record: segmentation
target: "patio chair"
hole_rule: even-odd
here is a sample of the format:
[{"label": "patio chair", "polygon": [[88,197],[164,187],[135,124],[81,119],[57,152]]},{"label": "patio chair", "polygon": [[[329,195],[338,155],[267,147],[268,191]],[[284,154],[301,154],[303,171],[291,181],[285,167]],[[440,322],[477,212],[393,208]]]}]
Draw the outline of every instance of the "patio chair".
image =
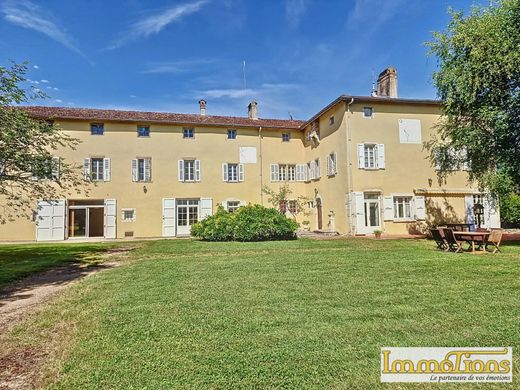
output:
[{"label": "patio chair", "polygon": [[446,229],[443,231],[448,247],[448,249],[456,253],[462,252],[463,250],[462,243],[463,245],[464,241],[458,241],[452,229]]},{"label": "patio chair", "polygon": [[437,245],[437,248],[446,251],[450,248],[449,247],[444,237],[439,229],[430,229],[431,234],[433,239]]},{"label": "patio chair", "polygon": [[479,232],[488,232],[490,231],[486,228],[477,228],[476,231]]},{"label": "patio chair", "polygon": [[500,247],[501,242],[503,234],[503,233],[502,229],[491,229],[491,232],[485,244],[485,249],[487,250],[489,245],[494,247],[494,249],[492,253],[501,252]]}]

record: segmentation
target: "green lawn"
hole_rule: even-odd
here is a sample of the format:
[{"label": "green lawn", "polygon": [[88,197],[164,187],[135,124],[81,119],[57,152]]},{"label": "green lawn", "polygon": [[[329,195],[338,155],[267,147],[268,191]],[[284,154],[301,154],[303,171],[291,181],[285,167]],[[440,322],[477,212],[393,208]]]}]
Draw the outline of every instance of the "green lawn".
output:
[{"label": "green lawn", "polygon": [[100,256],[113,245],[98,243],[79,243],[77,244],[36,244],[0,245],[0,290],[7,285],[22,277],[54,267],[73,262],[85,265],[89,265],[100,261]]},{"label": "green lawn", "polygon": [[58,329],[63,340],[51,357],[45,381],[49,387],[61,389],[100,388],[140,389],[205,388],[289,388],[293,389],[322,388],[402,388],[397,385],[379,384],[380,350],[381,346],[513,346],[515,384],[498,388],[511,388],[519,381],[520,315],[520,246],[505,246],[503,255],[446,254],[435,250],[432,242],[411,240],[381,241],[362,239],[250,243],[207,243],[187,240],[147,242],[142,248],[132,253],[133,260],[123,266],[91,276],[72,287],[64,297],[28,323],[15,329],[9,337],[20,344],[37,346],[53,338]]}]

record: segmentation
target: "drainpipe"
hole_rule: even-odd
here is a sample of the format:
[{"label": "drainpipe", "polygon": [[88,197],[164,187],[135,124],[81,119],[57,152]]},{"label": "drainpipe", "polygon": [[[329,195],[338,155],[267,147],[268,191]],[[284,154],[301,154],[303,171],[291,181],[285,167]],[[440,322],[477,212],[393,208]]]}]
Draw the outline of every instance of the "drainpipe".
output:
[{"label": "drainpipe", "polygon": [[[348,104],[347,102],[346,116],[347,114],[346,123],[347,128],[346,130],[347,132],[346,136],[347,140],[346,144],[347,152],[347,165],[348,163],[347,172],[347,193],[350,200],[350,194],[353,190],[353,186],[352,179],[353,176],[352,171],[352,142],[351,137],[350,114],[351,114],[350,107],[354,101],[353,97]],[[349,234],[352,234],[352,222],[351,220],[352,210],[350,210],[351,204],[350,202],[348,203],[349,221],[348,228]]]},{"label": "drainpipe", "polygon": [[259,149],[260,169],[260,194],[261,204],[263,207],[264,203],[263,184],[263,163],[262,142],[262,126],[259,126],[258,130],[259,138]]}]

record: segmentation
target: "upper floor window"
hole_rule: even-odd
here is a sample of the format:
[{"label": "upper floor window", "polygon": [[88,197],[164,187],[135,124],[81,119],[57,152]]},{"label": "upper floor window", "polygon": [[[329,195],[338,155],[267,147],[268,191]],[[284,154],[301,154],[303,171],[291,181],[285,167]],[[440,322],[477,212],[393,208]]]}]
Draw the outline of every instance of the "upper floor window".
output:
[{"label": "upper floor window", "polygon": [[307,175],[306,164],[271,164],[271,181],[275,182],[280,181],[287,181],[291,182],[300,181],[307,181]]},{"label": "upper floor window", "polygon": [[94,157],[90,158],[84,158],[84,175],[86,180],[97,181],[110,181],[110,167],[111,163],[110,158],[102,157]]},{"label": "upper floor window", "polygon": [[183,138],[194,138],[194,129],[192,128],[184,128],[183,131]]},{"label": "upper floor window", "polygon": [[290,133],[282,133],[282,141],[285,142],[289,142],[290,140]]},{"label": "upper floor window", "polygon": [[358,144],[358,164],[359,168],[364,169],[385,169],[385,153],[384,144],[375,144],[367,143],[365,144]]},{"label": "upper floor window", "polygon": [[240,182],[244,181],[244,164],[228,163],[224,163],[222,167],[223,177],[223,182]]},{"label": "upper floor window", "polygon": [[151,182],[151,158],[138,158],[132,160],[132,180],[135,182]]},{"label": "upper floor window", "polygon": [[227,138],[230,139],[234,139],[232,140],[236,139],[237,135],[237,131],[233,129],[229,129],[227,132]]},{"label": "upper floor window", "polygon": [[333,116],[332,115],[329,119],[329,125],[333,125],[335,122],[335,117]]},{"label": "upper floor window", "polygon": [[330,176],[336,175],[337,171],[337,156],[336,152],[332,152],[334,153],[330,153],[327,157],[327,175]]},{"label": "upper floor window", "polygon": [[138,126],[137,129],[138,137],[149,137],[150,135],[150,127],[148,126]]},{"label": "upper floor window", "polygon": [[104,124],[100,123],[92,123],[90,126],[92,135],[103,135],[104,133]]},{"label": "upper floor window", "polygon": [[412,196],[400,196],[393,198],[394,208],[394,219],[412,219],[412,210],[411,206]]},{"label": "upper floor window", "polygon": [[179,181],[184,182],[199,182],[201,174],[201,165],[200,160],[187,159],[185,160],[178,160],[178,175]]},{"label": "upper floor window", "polygon": [[364,107],[363,110],[363,117],[366,118],[372,118],[374,113],[373,111],[373,107]]}]

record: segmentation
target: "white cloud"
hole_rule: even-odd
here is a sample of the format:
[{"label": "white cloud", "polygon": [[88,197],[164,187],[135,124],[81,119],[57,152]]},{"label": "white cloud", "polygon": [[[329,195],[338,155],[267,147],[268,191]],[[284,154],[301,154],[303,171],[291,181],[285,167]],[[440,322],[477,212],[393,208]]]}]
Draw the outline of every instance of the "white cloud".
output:
[{"label": "white cloud", "polygon": [[135,98],[138,96],[134,95],[129,95],[130,98]]},{"label": "white cloud", "polygon": [[307,9],[310,2],[309,0],[285,0],[285,12],[286,18],[288,22],[291,27],[297,27],[300,23],[302,19],[305,14]]},{"label": "white cloud", "polygon": [[60,99],[55,99],[54,101],[57,103],[61,103],[64,102]]},{"label": "white cloud", "polygon": [[45,79],[40,80],[41,83],[49,83],[49,81]]},{"label": "white cloud", "polygon": [[216,59],[196,59],[194,60],[177,61],[163,62],[152,62],[147,64],[147,68],[139,73],[146,74],[175,73],[179,73],[188,71],[192,70],[200,65],[206,65],[217,62],[219,61]]},{"label": "white cloud", "polygon": [[40,84],[40,82],[38,81],[33,80],[29,79],[27,79],[27,83],[28,82],[32,84]]},{"label": "white cloud", "polygon": [[149,16],[133,24],[125,34],[111,44],[107,49],[115,49],[140,38],[145,38],[153,34],[157,34],[158,33],[171,23],[180,21],[183,18],[201,10],[204,5],[208,4],[211,0],[199,0],[197,1],[173,6]]},{"label": "white cloud", "polygon": [[55,91],[58,91],[60,89],[56,87],[53,87],[54,92]]},{"label": "white cloud", "polygon": [[[28,0],[6,0],[0,4],[0,10],[4,15],[4,19],[11,23],[25,28],[34,30],[45,35],[75,52],[82,54],[72,38],[64,29],[57,25],[52,16],[41,7]],[[38,69],[37,64],[33,68]]]},{"label": "white cloud", "polygon": [[39,69],[39,66],[37,65],[33,65],[34,70],[35,69]]}]

